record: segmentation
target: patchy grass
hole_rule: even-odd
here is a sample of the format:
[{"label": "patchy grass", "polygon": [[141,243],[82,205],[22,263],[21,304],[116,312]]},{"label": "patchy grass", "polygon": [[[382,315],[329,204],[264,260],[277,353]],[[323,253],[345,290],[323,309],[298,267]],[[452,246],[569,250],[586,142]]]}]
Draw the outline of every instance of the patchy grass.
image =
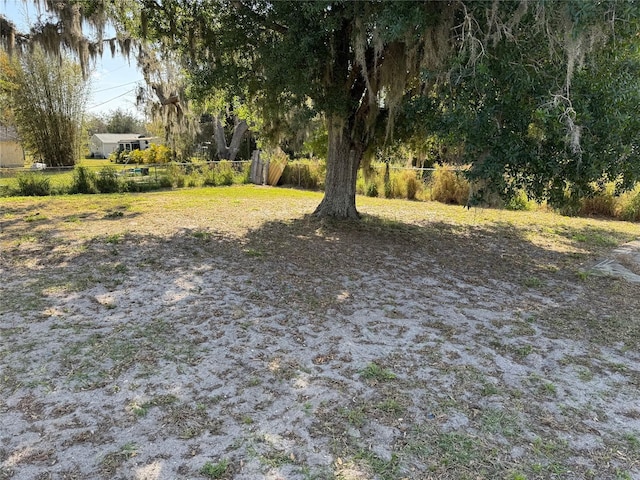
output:
[{"label": "patchy grass", "polygon": [[205,476],[212,479],[221,479],[225,477],[229,468],[229,462],[226,458],[216,463],[207,462],[201,469],[200,472]]},{"label": "patchy grass", "polygon": [[45,470],[57,478],[133,478],[448,479],[637,478],[640,474],[640,356],[640,303],[636,285],[578,272],[638,234],[637,224],[561,217],[545,211],[499,211],[364,197],[357,198],[363,221],[343,223],[309,217],[321,195],[286,189],[247,186],[126,195],[1,199],[0,269],[5,272],[0,310],[0,477],[30,478]]},{"label": "patchy grass", "polygon": [[396,375],[392,372],[382,367],[375,363],[369,363],[360,373],[363,379],[368,380],[374,382],[382,382],[392,380],[396,378]]}]

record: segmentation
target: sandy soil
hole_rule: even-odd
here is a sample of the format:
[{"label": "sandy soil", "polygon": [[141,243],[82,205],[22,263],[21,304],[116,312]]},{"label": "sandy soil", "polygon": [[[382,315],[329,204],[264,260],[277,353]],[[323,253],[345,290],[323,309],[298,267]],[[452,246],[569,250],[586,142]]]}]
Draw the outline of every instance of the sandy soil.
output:
[{"label": "sandy soil", "polygon": [[51,212],[45,204],[11,205],[2,230],[0,334],[0,479],[185,479],[189,478],[280,479],[463,479],[585,479],[640,479],[640,374],[638,286],[611,278],[582,277],[575,273],[587,258],[538,246],[507,225],[491,223],[468,226],[429,219],[428,205],[422,222],[397,222],[376,218],[342,226],[303,217],[317,201],[303,199],[286,215],[270,204],[237,214],[202,207],[165,213],[109,209],[98,205],[81,212]]}]

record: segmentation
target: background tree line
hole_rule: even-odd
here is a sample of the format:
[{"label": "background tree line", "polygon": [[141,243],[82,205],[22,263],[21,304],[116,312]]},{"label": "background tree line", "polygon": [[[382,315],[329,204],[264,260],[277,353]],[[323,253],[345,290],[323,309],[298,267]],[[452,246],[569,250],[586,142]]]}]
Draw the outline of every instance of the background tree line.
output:
[{"label": "background tree line", "polygon": [[[217,1],[109,2],[69,0],[44,5],[57,15],[58,37],[41,25],[24,37],[3,33],[5,45],[17,50],[21,43],[40,41],[78,52],[80,59],[100,54],[104,42],[126,54],[135,53],[148,83],[139,94],[160,121],[174,150],[187,152],[204,117],[211,120],[210,138],[216,141],[218,156],[233,157],[240,139],[250,128],[260,145],[280,145],[297,152],[309,137],[326,139],[325,195],[315,214],[343,218],[358,218],[355,202],[357,169],[395,142],[410,146],[417,152],[437,153],[471,166],[467,175],[479,181],[470,201],[477,201],[489,190],[508,198],[523,190],[534,199],[564,205],[596,193],[609,181],[621,192],[633,186],[640,177],[638,156],[639,52],[640,5],[636,0],[584,1],[405,1]],[[77,29],[78,19],[87,19],[102,28],[107,22],[115,26],[117,38],[69,42],[67,32]]]}]

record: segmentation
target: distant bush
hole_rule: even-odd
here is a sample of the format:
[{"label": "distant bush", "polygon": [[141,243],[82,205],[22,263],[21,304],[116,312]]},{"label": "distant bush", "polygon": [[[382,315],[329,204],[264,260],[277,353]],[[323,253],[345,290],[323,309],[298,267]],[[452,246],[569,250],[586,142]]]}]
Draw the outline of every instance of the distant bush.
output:
[{"label": "distant bush", "polygon": [[227,160],[221,160],[214,165],[216,180],[217,185],[228,186],[232,185],[234,182],[235,171],[234,170],[231,162]]},{"label": "distant bush", "polygon": [[393,181],[390,172],[390,168],[389,163],[385,163],[384,170],[383,180],[384,192],[384,197],[390,199],[388,198],[393,198],[397,197],[397,182],[394,175]]},{"label": "distant bush", "polygon": [[441,166],[437,166],[431,178],[431,199],[439,202],[451,204],[467,205],[470,191],[470,183],[461,172],[453,170],[449,167]]},{"label": "distant bush", "polygon": [[281,179],[282,184],[294,186],[306,189],[315,190],[322,189],[324,185],[324,179],[326,171],[326,165],[324,161],[318,160],[295,160],[287,164],[283,172]]},{"label": "distant bush", "polygon": [[602,188],[597,194],[592,196],[583,198],[580,200],[579,209],[577,213],[582,216],[607,216],[611,217],[615,216],[619,199],[615,194],[615,185],[611,183]]},{"label": "distant bush", "polygon": [[98,174],[95,180],[95,185],[98,191],[102,193],[115,193],[121,190],[120,185],[118,178],[116,169],[112,167],[108,166],[103,168]]},{"label": "distant bush", "polygon": [[366,196],[371,197],[377,197],[379,192],[378,191],[378,187],[376,182],[375,181],[371,181],[367,184],[365,184],[365,192]]},{"label": "distant bush", "polygon": [[580,199],[577,214],[583,216],[600,216],[604,217],[617,218],[628,221],[640,221],[640,185],[633,190],[619,195],[615,193],[615,183],[609,183],[596,195],[589,197]]},{"label": "distant bush", "polygon": [[137,164],[141,164],[145,163],[145,162],[147,155],[145,155],[145,151],[142,151],[138,149],[136,149],[129,152],[128,153],[129,163]]},{"label": "distant bush", "polygon": [[158,184],[159,188],[171,188],[173,185],[170,178],[167,176],[160,176],[158,179]]},{"label": "distant bush", "polygon": [[251,163],[249,162],[245,162],[240,165],[235,174],[235,183],[240,184],[246,184],[250,183],[250,179]]},{"label": "distant bush", "polygon": [[383,186],[383,175],[378,170],[382,171],[384,167],[379,165],[375,165],[371,163],[362,166],[358,172],[356,182],[356,194],[374,197],[377,197],[379,192],[378,181]]},{"label": "distant bush", "polygon": [[151,144],[148,149],[144,150],[144,163],[151,164],[162,164],[167,163],[171,161],[171,152],[169,148],[165,145],[157,144]]},{"label": "distant bush", "polygon": [[198,187],[204,184],[207,185],[203,181],[203,175],[198,171],[192,170],[189,174],[185,176],[186,186],[190,188]]},{"label": "distant bush", "polygon": [[70,189],[70,193],[75,194],[90,194],[97,193],[96,183],[97,175],[87,167],[83,166],[77,166],[73,172],[73,181]]},{"label": "distant bush", "polygon": [[185,174],[183,169],[181,165],[174,163],[170,163],[167,167],[166,172],[166,176],[168,180],[171,185],[176,187],[181,188],[185,186]]},{"label": "distant bush", "polygon": [[623,194],[620,198],[620,208],[619,217],[624,220],[637,222],[640,221],[640,186],[633,191]]},{"label": "distant bush", "polygon": [[508,210],[517,211],[526,211],[532,209],[533,202],[529,200],[525,192],[523,191],[518,191],[514,196],[507,200],[504,204],[504,208]]},{"label": "distant bush", "polygon": [[217,176],[215,171],[212,167],[209,171],[204,174],[203,185],[205,186],[214,187],[212,186],[217,186]]},{"label": "distant bush", "polygon": [[171,160],[171,151],[167,146],[160,144],[150,144],[148,148],[144,150],[135,149],[131,150],[115,151],[110,154],[108,158],[112,163],[141,164],[160,164],[169,163]]},{"label": "distant bush", "polygon": [[418,179],[415,171],[410,170],[406,170],[400,173],[400,184],[403,185],[403,196],[409,200],[415,200],[418,194],[423,190],[424,186],[421,180]]},{"label": "distant bush", "polygon": [[17,188],[14,195],[25,196],[49,196],[52,192],[50,179],[42,173],[23,173],[18,175],[16,179],[17,183]]}]

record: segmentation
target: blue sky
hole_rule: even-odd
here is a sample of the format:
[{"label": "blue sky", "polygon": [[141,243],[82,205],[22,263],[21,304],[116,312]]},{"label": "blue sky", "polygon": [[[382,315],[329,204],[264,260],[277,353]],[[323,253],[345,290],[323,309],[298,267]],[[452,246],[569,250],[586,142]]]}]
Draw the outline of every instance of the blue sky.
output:
[{"label": "blue sky", "polygon": [[[90,83],[91,87],[91,93],[88,105],[87,112],[91,114],[102,115],[119,108],[137,116],[142,116],[135,105],[135,92],[136,84],[143,82],[142,74],[138,71],[133,58],[129,61],[119,56],[112,58],[108,47],[103,58],[98,59],[92,70]],[[16,24],[20,30],[27,31],[31,25],[37,20],[39,13],[32,1],[12,0],[0,0],[0,12]]]}]

